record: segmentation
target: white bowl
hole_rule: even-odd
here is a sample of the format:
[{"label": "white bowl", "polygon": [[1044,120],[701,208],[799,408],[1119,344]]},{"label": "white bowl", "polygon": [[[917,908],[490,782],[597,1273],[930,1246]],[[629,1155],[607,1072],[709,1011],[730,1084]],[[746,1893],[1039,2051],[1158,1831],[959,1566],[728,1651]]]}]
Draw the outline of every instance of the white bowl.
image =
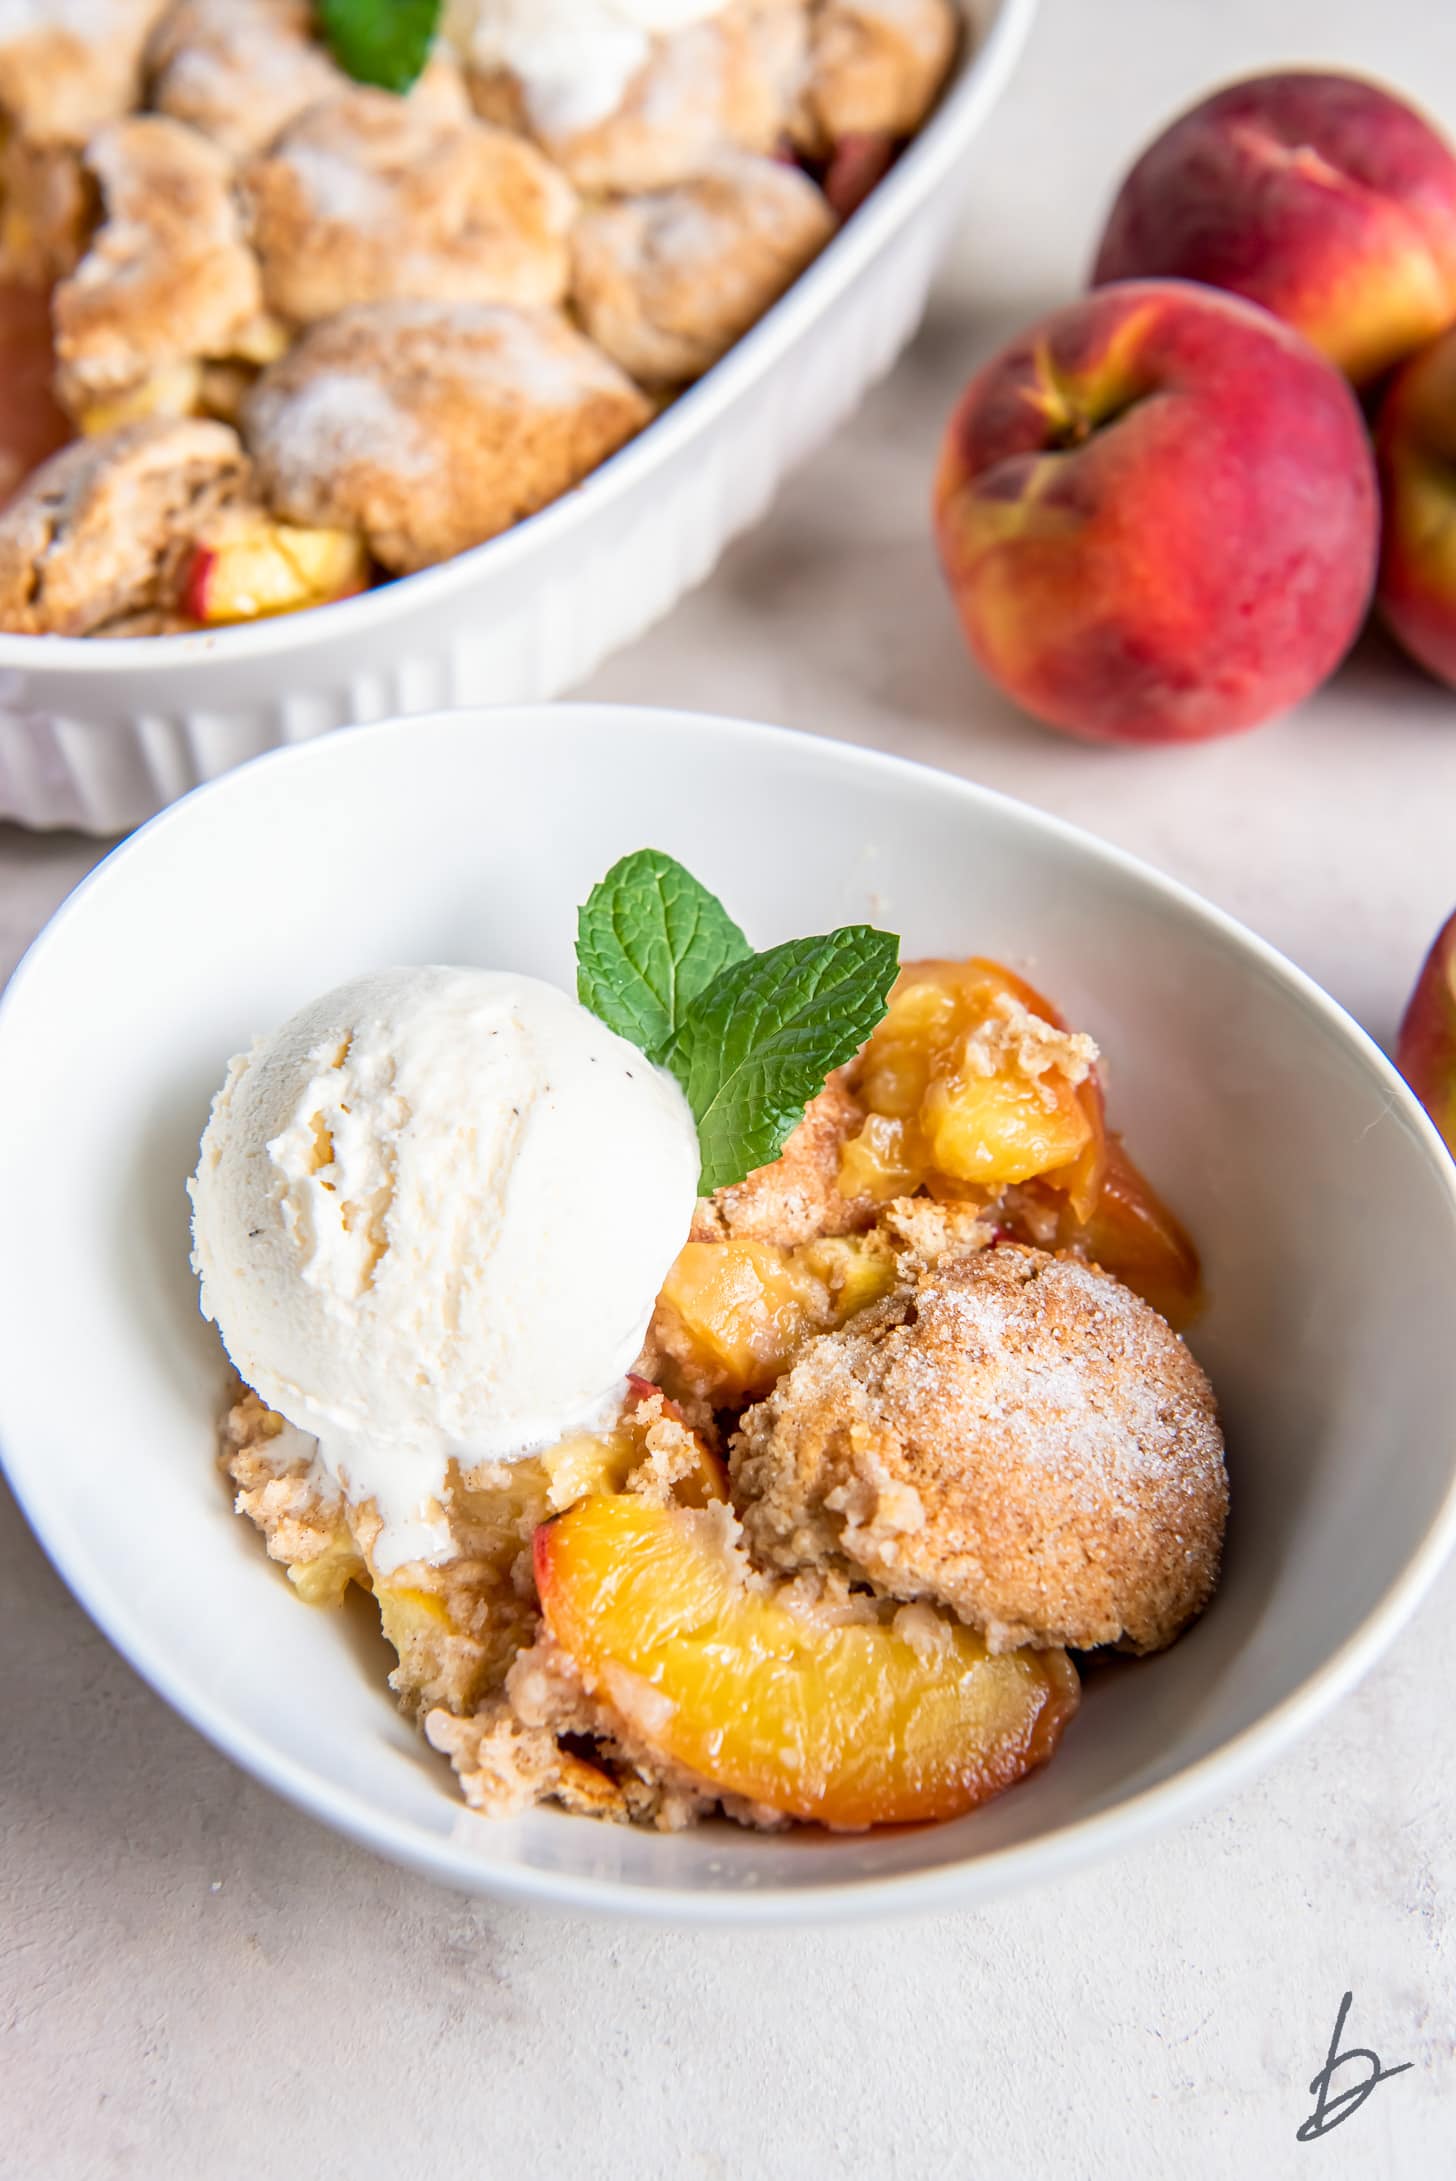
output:
[{"label": "white bowl", "polygon": [[194,786],[264,751],[353,723],[454,705],[535,701],[559,694],[650,624],[709,572],[730,539],[760,517],[788,470],[827,438],[895,359],[920,320],[935,265],[960,209],[956,178],[1021,49],[1037,0],[961,0],[970,28],[963,59],[936,112],[871,198],[768,315],[691,391],[576,490],[508,533],[449,562],[347,602],[259,624],[157,639],[108,640],[0,635],[0,818],[109,835],[133,826]]},{"label": "white bowl", "polygon": [[[0,1012],[0,1432],[11,1480],[60,1573],[123,1653],[181,1713],[254,1774],[340,1830],[422,1871],[472,1889],[652,1914],[763,1920],[984,1896],[1117,1845],[1223,1791],[1331,1705],[1390,1639],[1432,1577],[1456,1527],[1456,1167],[1380,1051],[1337,1006],[1261,942],[1177,886],[1074,830],[977,787],[862,750],[726,721],[622,708],[563,707],[395,722],[266,759],[191,797],[116,852],[64,907],[16,975]],[[226,1057],[320,989],[384,962],[447,960],[511,966],[571,983],[575,906],[616,856],[647,843],[675,852],[719,890],[759,944],[869,915],[901,932],[907,953],[990,952],[1022,967],[1100,1040],[1110,1063],[1113,1117],[1199,1239],[1213,1302],[1194,1339],[1226,1412],[1234,1506],[1224,1584],[1208,1616],[1167,1655],[1099,1673],[1050,1768],[979,1813],[937,1828],[852,1837],[752,1835],[723,1825],[663,1838],[547,1811],[493,1824],[464,1809],[448,1771],[392,1707],[383,1652],[352,1615],[310,1611],[232,1511],[213,1462],[221,1351],[196,1312],[183,1185]]]}]

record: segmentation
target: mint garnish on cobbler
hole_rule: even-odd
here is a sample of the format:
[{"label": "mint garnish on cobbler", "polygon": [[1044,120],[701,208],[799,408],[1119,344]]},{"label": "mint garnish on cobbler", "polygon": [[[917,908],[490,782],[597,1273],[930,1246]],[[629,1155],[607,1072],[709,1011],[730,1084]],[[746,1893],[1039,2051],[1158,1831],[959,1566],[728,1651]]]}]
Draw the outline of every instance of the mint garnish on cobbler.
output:
[{"label": "mint garnish on cobbler", "polygon": [[704,1195],[734,1182],[775,1159],[829,1073],[853,1057],[882,1016],[899,967],[899,938],[866,925],[852,925],[755,952],[718,899],[675,860],[657,850],[641,850],[614,864],[580,910],[577,942],[578,996],[581,1002],[675,1077],[689,1102],[699,1135]]}]

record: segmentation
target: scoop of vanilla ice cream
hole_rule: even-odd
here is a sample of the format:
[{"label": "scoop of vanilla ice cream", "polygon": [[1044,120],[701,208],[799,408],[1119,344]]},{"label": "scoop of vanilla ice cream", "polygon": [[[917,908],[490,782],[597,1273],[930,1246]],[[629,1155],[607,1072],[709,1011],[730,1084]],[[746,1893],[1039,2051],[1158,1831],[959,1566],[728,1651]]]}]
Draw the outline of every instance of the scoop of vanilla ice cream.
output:
[{"label": "scoop of vanilla ice cream", "polygon": [[445,35],[467,61],[481,68],[509,70],[519,80],[532,121],[540,129],[570,133],[593,126],[615,112],[630,82],[649,56],[653,36],[674,32],[720,12],[726,0],[449,0],[445,16]]},{"label": "scoop of vanilla ice cream", "polygon": [[385,1527],[374,1556],[381,1569],[452,1549],[442,1498],[449,1462],[516,1458],[603,1419],[639,1350],[660,1284],[692,1221],[699,1157],[693,1118],[675,1081],[561,990],[522,975],[437,967],[390,970],[361,978],[316,1000],[233,1062],[212,1108],[190,1194],[201,1297],[243,1379],[291,1423],[318,1436],[322,1459],[355,1503],[373,1497]]}]

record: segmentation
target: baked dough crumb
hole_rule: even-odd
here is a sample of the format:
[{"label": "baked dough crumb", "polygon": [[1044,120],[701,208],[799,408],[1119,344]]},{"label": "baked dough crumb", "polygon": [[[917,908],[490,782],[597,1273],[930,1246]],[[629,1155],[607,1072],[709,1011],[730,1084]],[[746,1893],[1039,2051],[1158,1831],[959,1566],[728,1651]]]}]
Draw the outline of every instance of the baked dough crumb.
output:
[{"label": "baked dough crumb", "polygon": [[747,1411],[730,1450],[730,1469],[749,1548],[760,1564],[785,1569],[838,1568],[891,1597],[948,1606],[999,1652],[1026,1644],[1084,1649],[1113,1643],[1140,1652],[1167,1646],[1208,1601],[1217,1580],[1228,1497],[1221,1436],[1210,1386],[1186,1346],[1157,1313],[1104,1271],[1077,1258],[1004,1245],[926,1268],[839,1330],[810,1338],[766,1399]]}]

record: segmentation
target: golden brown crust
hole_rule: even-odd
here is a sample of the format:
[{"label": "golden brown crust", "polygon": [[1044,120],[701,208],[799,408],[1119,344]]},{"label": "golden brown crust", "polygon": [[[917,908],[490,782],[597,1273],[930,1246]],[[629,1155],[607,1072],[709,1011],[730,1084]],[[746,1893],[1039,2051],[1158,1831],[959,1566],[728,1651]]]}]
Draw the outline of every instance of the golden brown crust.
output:
[{"label": "golden brown crust", "polygon": [[35,146],[82,146],[96,129],[140,103],[143,52],[149,34],[169,0],[91,0],[84,8],[57,5],[57,0],[26,0],[7,9],[0,27],[0,116],[14,134]]},{"label": "golden brown crust", "polygon": [[765,312],[823,246],[834,229],[822,192],[800,171],[781,162],[747,154],[728,154],[697,178],[662,191],[612,202],[586,214],[576,229],[573,256],[573,299],[587,333],[637,379],[650,383],[687,382],[703,374]]},{"label": "golden brown crust", "polygon": [[891,1597],[936,1600],[984,1631],[992,1650],[1028,1643],[1082,1648],[1118,1642],[1140,1652],[1166,1646],[1205,1605],[1216,1583],[1228,1492],[1212,1391],[1190,1352],[1160,1317],[1108,1274],[1078,1260],[1008,1246],[941,1263],[838,1331],[812,1340],[765,1400],[745,1415],[730,1463],[751,1550],[774,1567],[849,1566]]},{"label": "golden brown crust", "polygon": [[234,160],[268,144],[281,128],[307,105],[346,89],[348,81],[312,34],[311,0],[175,0],[152,40],[147,56],[151,77],[151,104],[159,111],[197,128]]},{"label": "golden brown crust", "polygon": [[39,144],[16,136],[0,147],[0,276],[28,287],[45,288],[72,272],[81,259],[96,216],[96,190],[78,152],[68,146]]},{"label": "golden brown crust", "polygon": [[81,635],[124,617],[170,610],[175,606],[180,561],[211,514],[246,491],[249,468],[236,434],[222,424],[203,420],[150,421],[70,444],[39,467],[0,516],[0,627],[19,633]]},{"label": "golden brown crust", "polygon": [[805,1109],[804,1119],[789,1137],[778,1160],[699,1203],[690,1234],[693,1241],[735,1239],[765,1241],[786,1249],[816,1239],[866,1231],[874,1224],[876,1208],[868,1199],[841,1196],[837,1183],[842,1148],[864,1123],[865,1110],[846,1085],[845,1071],[837,1071]]},{"label": "golden brown crust", "polygon": [[286,129],[270,152],[249,166],[243,178],[269,306],[290,320],[309,323],[351,305],[403,298],[545,306],[562,300],[568,279],[568,236],[576,208],[575,192],[530,143],[468,117],[438,117],[428,108],[382,91],[359,88],[311,107]]},{"label": "golden brown crust", "polygon": [[[291,121],[315,103],[349,92],[354,86],[313,33],[313,0],[175,0],[148,46],[147,62],[151,77],[151,105],[201,130],[234,161],[263,151]],[[455,62],[437,51],[408,95],[410,104],[456,118],[469,110],[463,78]]]},{"label": "golden brown crust", "polygon": [[807,30],[801,0],[739,0],[722,14],[655,40],[652,55],[630,84],[614,113],[589,127],[562,131],[532,113],[519,83],[505,71],[474,71],[469,82],[476,109],[484,118],[530,133],[584,194],[607,195],[656,190],[694,177],[726,149],[771,152],[785,127],[804,64]]},{"label": "golden brown crust", "polygon": [[496,534],[564,492],[643,426],[651,413],[642,396],[616,367],[557,314],[491,306],[401,302],[357,307],[319,324],[263,375],[246,403],[243,425],[271,506],[292,521],[363,531],[377,560],[398,572],[429,566]]},{"label": "golden brown crust", "polygon": [[54,306],[59,397],[73,415],[139,386],[155,373],[187,360],[245,355],[259,336],[262,302],[258,265],[242,233],[227,161],[215,147],[183,124],[157,116],[137,116],[108,126],[89,145],[85,163],[100,185],[106,217],[76,271],[56,291]]},{"label": "golden brown crust", "polygon": [[812,17],[808,64],[792,125],[794,140],[811,154],[821,157],[846,137],[866,135],[900,138],[909,136],[921,125],[950,69],[960,37],[960,16],[951,0],[817,0]]},{"label": "golden brown crust", "polygon": [[269,1557],[283,1564],[302,1594],[312,1603],[338,1604],[349,1584],[364,1579],[364,1568],[349,1531],[341,1494],[316,1464],[316,1442],[286,1424],[252,1392],[242,1387],[223,1418],[219,1464],[236,1488],[235,1511],[251,1520],[263,1535]]}]

